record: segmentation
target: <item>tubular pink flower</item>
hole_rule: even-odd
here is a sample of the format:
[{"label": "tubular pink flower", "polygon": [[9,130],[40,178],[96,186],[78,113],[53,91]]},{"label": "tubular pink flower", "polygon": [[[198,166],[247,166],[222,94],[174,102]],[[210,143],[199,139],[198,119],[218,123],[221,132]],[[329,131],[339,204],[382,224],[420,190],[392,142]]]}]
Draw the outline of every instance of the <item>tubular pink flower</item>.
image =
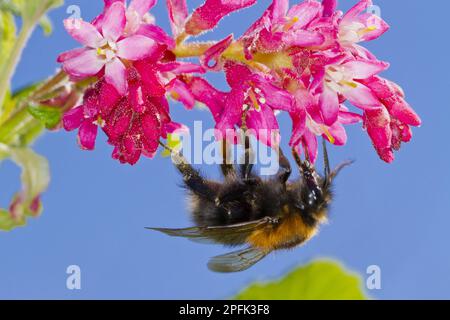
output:
[{"label": "tubular pink flower", "polygon": [[226,105],[227,93],[220,91],[215,88],[205,80],[198,77],[194,77],[187,80],[187,84],[195,100],[200,102],[206,105],[209,109],[216,123],[219,122]]},{"label": "tubular pink flower", "polygon": [[404,94],[400,87],[393,83],[380,77],[376,76],[363,81],[377,96],[383,104],[383,107],[375,110],[366,110],[364,116],[364,123],[371,140],[381,159],[389,163],[394,160],[394,151],[400,149],[402,143],[411,141],[412,135],[411,126],[421,126],[421,120],[404,99]]},{"label": "tubular pink flower", "polygon": [[362,0],[348,11],[344,16],[340,22],[339,29],[339,40],[344,45],[352,45],[364,41],[370,41],[379,37],[389,29],[389,25],[382,19],[376,15],[363,12],[372,5],[372,0]]},{"label": "tubular pink flower", "polygon": [[320,106],[322,114],[324,118],[325,124],[330,125],[334,124],[338,120],[339,102],[339,94],[347,99],[355,106],[364,110],[369,109],[379,108],[382,104],[372,91],[358,80],[369,78],[381,72],[387,68],[388,64],[378,61],[362,61],[352,60],[346,62],[327,65],[322,72],[318,73],[314,81],[318,84],[318,91],[320,95]]},{"label": "tubular pink flower", "polygon": [[106,113],[116,104],[120,97],[114,87],[103,81],[99,81],[96,86],[86,91],[84,95],[84,101],[83,105],[76,107],[65,114],[63,118],[63,126],[68,132],[79,128],[78,137],[78,141],[81,148],[85,150],[93,150],[95,146],[95,142],[97,134],[97,125],[103,126],[102,114]]},{"label": "tubular pink flower", "polygon": [[357,123],[362,121],[362,117],[355,113],[350,112],[342,105],[339,106],[338,115],[338,120],[330,126],[326,125],[318,104],[318,98],[313,96],[303,87],[299,87],[295,95],[295,101],[294,106],[290,114],[293,124],[292,135],[289,144],[291,147],[296,148],[299,153],[305,152],[308,156],[310,161],[314,163],[317,156],[317,136],[322,136],[334,145],[345,145],[347,141],[347,135],[344,126]]},{"label": "tubular pink flower", "polygon": [[256,4],[256,0],[206,0],[202,6],[196,9],[186,23],[185,28],[186,33],[190,35],[197,35],[205,31],[213,29],[219,22],[222,18],[231,13]]},{"label": "tubular pink flower", "polygon": [[288,1],[284,0],[274,0],[272,4],[265,12],[262,17],[251,26],[246,32],[241,39],[244,44],[247,59],[251,59],[252,51],[275,52],[284,48],[293,46],[308,47],[320,46],[324,43],[325,38],[321,33],[308,29],[311,22],[320,16],[322,9],[321,4],[314,0],[308,0],[300,4],[294,6],[288,11]]},{"label": "tubular pink flower", "polygon": [[[271,77],[253,72],[247,67],[238,63],[228,62],[225,66],[227,81],[231,88],[231,90],[222,101],[222,105],[218,105],[205,97],[215,97],[223,95],[216,91],[212,91],[210,87],[203,82],[197,82],[197,88],[193,89],[195,97],[206,95],[202,99],[211,109],[216,120],[216,129],[221,133],[222,137],[226,136],[227,132],[241,126],[243,117],[245,116],[247,126],[256,136],[260,141],[270,146],[273,140],[276,144],[279,140],[278,133],[278,123],[274,114],[275,110],[291,111],[293,99],[288,92],[274,85]],[[193,86],[191,83],[191,90]]]},{"label": "tubular pink flower", "polygon": [[168,9],[172,32],[173,35],[176,36],[180,35],[184,30],[185,24],[189,15],[186,0],[166,0],[167,5]]}]

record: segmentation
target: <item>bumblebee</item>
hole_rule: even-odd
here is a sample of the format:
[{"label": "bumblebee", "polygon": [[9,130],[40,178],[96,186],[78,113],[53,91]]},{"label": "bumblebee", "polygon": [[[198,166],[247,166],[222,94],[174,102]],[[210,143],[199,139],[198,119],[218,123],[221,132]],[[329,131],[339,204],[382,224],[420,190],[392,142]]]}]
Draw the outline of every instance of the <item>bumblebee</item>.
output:
[{"label": "bumblebee", "polygon": [[279,148],[279,172],[267,180],[253,173],[252,152],[249,138],[245,138],[245,161],[238,167],[231,165],[227,158],[227,144],[223,143],[223,163],[221,167],[223,183],[204,178],[199,171],[192,167],[180,153],[172,151],[172,158],[178,170],[183,177],[184,187],[188,190],[193,220],[196,226],[183,229],[149,228],[166,234],[170,236],[187,238],[196,242],[218,244],[230,247],[246,246],[243,249],[211,258],[208,264],[210,270],[223,273],[238,272],[248,269],[273,251],[294,248],[305,243],[317,233],[319,226],[327,220],[329,204],[332,200],[332,182],[340,170],[352,162],[345,162],[332,171],[330,170],[325,140],[323,144],[324,150],[324,174],[320,176],[307,158],[303,162],[298,153],[293,150],[295,160],[301,175],[297,180],[289,181],[292,170],[288,160]]}]

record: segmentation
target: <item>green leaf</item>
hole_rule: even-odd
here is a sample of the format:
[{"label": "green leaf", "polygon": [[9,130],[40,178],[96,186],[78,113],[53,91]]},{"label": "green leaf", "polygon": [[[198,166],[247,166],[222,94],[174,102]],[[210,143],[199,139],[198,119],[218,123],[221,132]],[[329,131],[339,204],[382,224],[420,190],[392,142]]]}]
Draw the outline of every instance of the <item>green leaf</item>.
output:
[{"label": "green leaf", "polygon": [[346,270],[338,263],[332,261],[320,260],[298,268],[289,273],[280,280],[264,283],[257,283],[253,284],[238,294],[235,298],[241,300],[345,300],[363,300],[367,299],[363,291],[361,277]]},{"label": "green leaf", "polygon": [[24,225],[28,216],[38,216],[42,210],[42,205],[40,200],[40,196],[48,187],[50,180],[49,166],[47,159],[37,154],[32,150],[28,148],[12,148],[0,143],[0,151],[4,154],[8,154],[11,158],[22,170],[21,178],[22,182],[22,190],[15,195],[10,205],[10,210],[0,209],[0,230],[8,231],[16,227]]},{"label": "green leaf", "polygon": [[61,121],[62,117],[62,113],[60,108],[57,108],[43,105],[39,105],[37,106],[30,106],[29,105],[28,110],[32,116],[43,123],[47,129],[53,129],[58,126]]}]

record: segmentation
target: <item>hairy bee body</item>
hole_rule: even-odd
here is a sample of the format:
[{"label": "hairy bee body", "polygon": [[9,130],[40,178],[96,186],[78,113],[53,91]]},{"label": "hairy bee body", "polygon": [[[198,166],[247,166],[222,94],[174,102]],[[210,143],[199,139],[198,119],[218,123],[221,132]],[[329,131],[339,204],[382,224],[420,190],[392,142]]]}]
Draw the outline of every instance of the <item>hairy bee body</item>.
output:
[{"label": "hairy bee body", "polygon": [[317,233],[319,226],[327,220],[329,204],[332,200],[331,185],[334,178],[340,170],[349,163],[345,163],[331,172],[328,165],[328,158],[324,143],[324,152],[325,172],[324,176],[319,175],[308,160],[302,161],[294,150],[294,156],[301,174],[297,180],[288,181],[291,174],[291,165],[280,149],[279,154],[280,171],[272,177],[264,179],[254,174],[249,160],[251,149],[246,142],[246,163],[239,168],[224,163],[221,167],[224,178],[222,182],[206,179],[179,154],[173,154],[173,160],[183,177],[184,187],[188,190],[194,227],[182,229],[149,228],[172,236],[184,237],[197,242],[220,244],[230,247],[247,246],[243,249],[212,258],[208,264],[210,269],[217,272],[234,272],[246,270],[273,251],[297,247],[310,239]]},{"label": "hairy bee body", "polygon": [[[277,180],[264,180],[258,177],[254,177],[249,181],[244,181],[235,175],[223,184],[216,182],[207,182],[218,196],[212,201],[191,192],[190,196],[192,217],[196,226],[215,227],[246,223],[270,217],[274,222],[252,232],[247,237],[235,238],[228,241],[219,237],[216,241],[228,246],[235,246],[247,244],[265,251],[293,248],[305,242],[315,235],[320,224],[326,221],[328,205],[331,201],[331,194],[328,190],[324,190],[324,196],[310,203],[302,201],[302,195],[309,192],[300,180],[286,185]],[[306,198],[311,199],[312,195],[306,194]]]}]

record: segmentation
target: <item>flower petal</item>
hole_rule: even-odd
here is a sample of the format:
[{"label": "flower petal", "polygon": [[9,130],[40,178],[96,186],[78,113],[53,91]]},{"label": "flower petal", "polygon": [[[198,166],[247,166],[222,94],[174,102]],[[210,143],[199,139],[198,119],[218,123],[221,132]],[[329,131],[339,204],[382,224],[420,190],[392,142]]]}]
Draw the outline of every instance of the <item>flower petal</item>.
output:
[{"label": "flower petal", "polygon": [[203,67],[197,64],[188,62],[181,62],[175,61],[173,62],[165,63],[159,65],[159,70],[162,72],[170,72],[174,74],[179,75],[189,73],[205,73],[206,71]]},{"label": "flower petal", "polygon": [[185,107],[189,110],[193,109],[195,105],[195,99],[193,95],[190,91],[187,85],[179,79],[176,78],[170,82],[167,87],[168,90],[171,94],[174,99],[179,101],[183,103]]},{"label": "flower petal", "polygon": [[167,45],[168,48],[171,49],[175,48],[176,44],[175,45],[175,40],[166,33],[163,29],[158,26],[150,24],[143,24],[139,29],[136,34],[145,36],[154,40],[158,43]]},{"label": "flower petal", "polygon": [[331,17],[334,13],[336,11],[337,5],[337,0],[322,0],[323,12],[323,16],[326,17]]},{"label": "flower petal", "polygon": [[342,65],[345,71],[344,72],[350,75],[354,79],[366,79],[371,77],[385,70],[389,67],[388,63],[380,61],[351,61]]},{"label": "flower petal", "polygon": [[58,63],[62,63],[66,61],[74,58],[78,56],[86,51],[86,48],[82,47],[84,48],[79,48],[64,52],[58,56],[57,61]]},{"label": "flower petal", "polygon": [[305,148],[305,153],[307,153],[307,157],[311,163],[315,164],[318,154],[318,143],[317,138],[310,130],[306,130],[304,134],[303,140],[304,150]]},{"label": "flower petal", "polygon": [[260,112],[252,109],[248,111],[246,124],[249,129],[256,135],[257,139],[263,143],[268,146],[274,146],[278,145],[280,141],[279,126],[273,110],[269,107],[262,104]]},{"label": "flower petal", "polygon": [[95,48],[102,46],[104,40],[103,37],[93,25],[80,19],[65,19],[64,22],[64,27],[73,38],[82,44],[88,47]]},{"label": "flower petal", "polygon": [[217,129],[225,136],[227,130],[234,129],[236,125],[240,124],[242,119],[242,107],[244,103],[244,93],[240,90],[232,90],[227,96],[225,104],[228,108],[224,108],[219,120],[216,125],[216,129]]},{"label": "flower petal", "polygon": [[343,125],[337,122],[327,129],[331,135],[334,139],[334,141],[330,141],[330,139],[327,134],[326,136],[324,133],[323,137],[332,143],[337,146],[342,146],[346,144],[348,139],[346,131]]},{"label": "flower petal", "polygon": [[362,13],[370,6],[373,4],[372,0],[361,0],[355,5],[345,14],[343,18],[343,22],[347,21],[348,20],[352,20],[356,18]]},{"label": "flower petal", "polygon": [[294,18],[298,21],[293,25],[293,28],[303,28],[310,24],[312,20],[319,16],[321,11],[322,7],[320,3],[316,1],[305,1],[299,4],[292,6],[288,13],[288,17],[292,19]]},{"label": "flower petal", "polygon": [[288,112],[292,110],[292,108],[294,101],[293,96],[289,92],[274,85],[268,81],[262,81],[257,83],[256,82],[256,87],[260,89],[266,102],[262,104],[266,104],[275,110],[283,110]]},{"label": "flower petal", "polygon": [[376,109],[382,106],[382,104],[380,101],[370,89],[364,85],[360,83],[356,83],[356,87],[347,90],[342,93],[353,105],[362,109]]},{"label": "flower petal", "polygon": [[223,65],[220,60],[223,53],[231,44],[233,41],[233,35],[229,35],[228,37],[220,41],[216,44],[209,48],[201,58],[201,64],[205,69],[217,71],[221,69]]},{"label": "flower petal", "polygon": [[123,3],[119,2],[114,2],[106,11],[103,20],[102,29],[104,38],[111,41],[117,41],[123,34],[125,29],[126,23],[126,16],[125,7]]},{"label": "flower petal", "polygon": [[201,78],[195,77],[188,82],[188,85],[191,92],[197,101],[205,104],[210,110],[216,122],[220,121],[220,118],[223,112],[227,95],[227,94],[218,90],[212,86],[205,80]]},{"label": "flower petal", "polygon": [[231,88],[236,88],[244,85],[244,83],[248,81],[252,75],[252,73],[250,69],[246,66],[245,65],[229,61],[229,62],[226,63],[224,67],[226,75],[226,79]]},{"label": "flower petal", "polygon": [[123,63],[119,59],[115,58],[106,64],[105,77],[107,82],[115,87],[119,94],[124,95],[126,94],[127,89],[126,72],[126,68]]},{"label": "flower petal", "polygon": [[303,30],[299,29],[292,32],[286,33],[283,38],[283,42],[288,45],[291,46],[309,47],[314,46],[318,46],[322,45],[325,41],[325,37],[318,32]]},{"label": "flower petal", "polygon": [[79,106],[65,113],[63,119],[63,125],[65,130],[67,131],[71,131],[76,129],[80,127],[85,118],[83,110],[83,106]]},{"label": "flower petal", "polygon": [[207,30],[213,29],[223,17],[235,11],[251,6],[256,3],[256,0],[206,0],[204,4],[200,7],[196,9],[187,22],[185,27],[188,34],[193,35],[197,35]]},{"label": "flower petal", "polygon": [[270,10],[270,14],[271,22],[275,24],[276,23],[280,23],[284,22],[284,20],[288,11],[289,5],[289,0],[273,0],[271,7],[267,10]]},{"label": "flower petal", "polygon": [[127,10],[134,11],[142,18],[150,9],[154,7],[157,1],[155,0],[132,0]]},{"label": "flower petal", "polygon": [[394,162],[394,154],[392,148],[392,140],[393,134],[390,125],[390,119],[389,114],[386,109],[383,107],[378,109],[372,110],[366,110],[365,113],[364,123],[368,133],[377,152],[381,159],[388,163]]},{"label": "flower petal", "polygon": [[133,61],[141,60],[151,55],[156,45],[155,41],[149,38],[142,35],[133,35],[135,36],[128,37],[124,39],[117,43],[117,55],[122,58]]},{"label": "flower petal", "polygon": [[95,143],[97,135],[98,128],[97,125],[93,124],[92,121],[86,120],[81,124],[78,135],[78,139],[80,147],[85,150],[94,150],[95,146]]},{"label": "flower petal", "polygon": [[78,55],[74,56],[67,60],[63,61],[63,68],[66,73],[73,77],[78,78],[83,78],[96,75],[105,65],[105,61],[99,57],[94,49],[87,49],[82,52],[80,51]]},{"label": "flower petal", "polygon": [[324,122],[325,125],[330,126],[334,124],[338,118],[339,110],[339,99],[337,93],[330,88],[325,84],[322,94],[320,96],[319,103]]},{"label": "flower petal", "polygon": [[172,32],[175,37],[182,33],[185,24],[188,16],[189,15],[186,0],[166,0],[169,13],[169,17],[170,19]]}]

